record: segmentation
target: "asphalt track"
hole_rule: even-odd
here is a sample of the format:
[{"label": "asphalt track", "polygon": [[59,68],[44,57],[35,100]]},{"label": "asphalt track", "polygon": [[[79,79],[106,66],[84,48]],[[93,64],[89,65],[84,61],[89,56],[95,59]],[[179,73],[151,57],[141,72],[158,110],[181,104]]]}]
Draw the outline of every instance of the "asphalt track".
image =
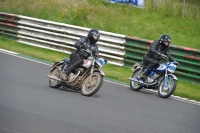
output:
[{"label": "asphalt track", "polygon": [[48,86],[48,79],[45,75],[49,74],[50,66],[41,63],[35,62],[0,52],[0,133],[200,133],[200,105],[197,103],[191,103],[173,98],[163,99],[159,97],[154,93],[142,91],[136,92],[130,90],[129,86],[118,84],[105,80],[101,89],[92,97],[86,97],[77,92],[72,92],[59,89],[53,89]]}]

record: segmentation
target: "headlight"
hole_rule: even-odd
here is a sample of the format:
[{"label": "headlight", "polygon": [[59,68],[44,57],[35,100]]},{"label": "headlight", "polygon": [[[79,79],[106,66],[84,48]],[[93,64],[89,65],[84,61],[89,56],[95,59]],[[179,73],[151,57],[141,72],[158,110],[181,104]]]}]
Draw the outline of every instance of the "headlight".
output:
[{"label": "headlight", "polygon": [[102,67],[105,63],[104,59],[102,58],[98,58],[96,61],[96,63],[100,66],[98,67]]}]

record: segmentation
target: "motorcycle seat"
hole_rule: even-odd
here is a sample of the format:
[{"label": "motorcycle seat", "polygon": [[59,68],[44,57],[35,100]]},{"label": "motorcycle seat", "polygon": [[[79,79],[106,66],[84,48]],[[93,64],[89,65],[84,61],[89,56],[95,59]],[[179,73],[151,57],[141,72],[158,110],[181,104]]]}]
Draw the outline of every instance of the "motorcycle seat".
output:
[{"label": "motorcycle seat", "polygon": [[67,58],[64,58],[63,61],[65,62],[69,62],[71,61]]},{"label": "motorcycle seat", "polygon": [[147,67],[142,60],[140,63],[141,68],[142,67],[147,68]]}]

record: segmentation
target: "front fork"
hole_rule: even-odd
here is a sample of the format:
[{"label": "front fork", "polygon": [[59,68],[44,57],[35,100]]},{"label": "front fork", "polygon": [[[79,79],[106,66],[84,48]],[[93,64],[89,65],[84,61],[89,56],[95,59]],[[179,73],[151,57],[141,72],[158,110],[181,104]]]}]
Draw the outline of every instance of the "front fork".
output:
[{"label": "front fork", "polygon": [[94,69],[94,65],[93,64],[90,72],[90,75],[89,82],[91,82]]},{"label": "front fork", "polygon": [[168,88],[168,77],[167,70],[166,68],[164,79],[164,89],[167,90]]}]

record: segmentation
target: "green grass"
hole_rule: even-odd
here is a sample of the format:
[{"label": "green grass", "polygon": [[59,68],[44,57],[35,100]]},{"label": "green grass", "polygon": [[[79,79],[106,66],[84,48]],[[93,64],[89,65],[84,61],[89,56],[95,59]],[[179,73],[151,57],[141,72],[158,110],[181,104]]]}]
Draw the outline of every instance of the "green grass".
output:
[{"label": "green grass", "polygon": [[188,82],[182,81],[178,81],[177,88],[175,91],[176,92],[172,95],[175,95],[183,97],[190,99],[191,99],[195,100],[200,101],[200,84],[196,84],[192,83],[192,84]]},{"label": "green grass", "polygon": [[[37,58],[52,62],[52,63],[56,61],[60,61],[65,57],[69,57],[69,55],[67,54],[62,53],[44,49],[23,44],[16,42],[4,37],[0,37],[0,48],[17,52],[23,54],[31,56],[35,58]],[[193,100],[195,100],[200,101],[200,84],[194,84],[187,82],[178,80],[177,88],[176,89],[174,95],[187,98]],[[128,78],[132,76],[132,72],[130,68],[118,67],[110,64],[106,64],[102,69],[104,72],[106,76],[106,78],[108,78],[120,81],[129,84],[129,82]]]},{"label": "green grass", "polygon": [[4,12],[16,14],[54,21],[59,22],[81,26],[83,27],[94,28],[105,31],[131,36],[138,36],[138,37],[150,40],[154,40],[159,38],[161,34],[166,33],[170,35],[172,39],[172,44],[180,46],[191,47],[191,48],[200,49],[200,36],[200,12],[198,7],[200,6],[200,2],[192,3],[188,1],[187,8],[187,17],[183,18],[181,17],[181,13],[182,1],[178,0],[170,1],[174,3],[167,3],[162,6],[157,7],[157,11],[153,11],[151,1],[145,0],[145,8],[143,9],[136,8],[130,5],[114,4],[109,3],[105,0],[78,0],[74,1],[68,0],[42,0],[29,0],[29,2],[26,0],[0,0],[0,6],[1,12]]}]

